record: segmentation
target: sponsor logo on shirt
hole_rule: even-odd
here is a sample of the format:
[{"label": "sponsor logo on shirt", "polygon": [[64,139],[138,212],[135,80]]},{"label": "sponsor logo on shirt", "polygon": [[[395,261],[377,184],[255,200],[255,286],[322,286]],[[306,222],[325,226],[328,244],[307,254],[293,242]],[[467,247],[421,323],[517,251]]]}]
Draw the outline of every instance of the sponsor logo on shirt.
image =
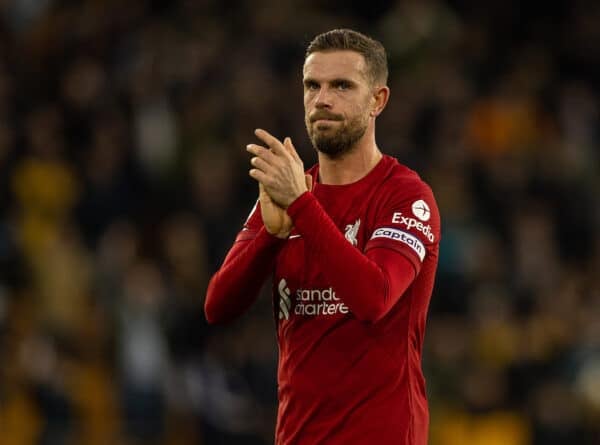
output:
[{"label": "sponsor logo on shirt", "polygon": [[425,222],[429,220],[431,215],[430,208],[424,200],[416,200],[412,205],[412,211],[415,216],[420,220]]},{"label": "sponsor logo on shirt", "polygon": [[402,212],[394,212],[392,218],[392,223],[404,225],[408,230],[415,229],[422,233],[431,242],[435,242],[435,237],[433,233],[430,225],[424,225],[422,222],[418,221],[414,218],[403,216]]},{"label": "sponsor logo on shirt", "polygon": [[280,320],[284,318],[288,320],[291,307],[290,293],[291,294],[290,290],[287,286],[286,280],[283,277],[278,284],[278,292],[280,296],[279,305],[279,318]]},{"label": "sponsor logo on shirt", "polygon": [[403,243],[407,245],[414,250],[419,257],[422,262],[424,258],[426,251],[424,244],[416,237],[409,233],[403,231],[399,229],[391,228],[378,228],[372,235],[371,239],[380,238],[386,238],[398,241]]},{"label": "sponsor logo on shirt", "polygon": [[291,298],[292,294],[286,281],[283,277],[278,284],[278,292],[280,297],[279,308],[279,319],[289,319],[291,314],[302,316],[309,316],[345,314],[349,313],[349,308],[339,299],[332,287],[321,289],[298,289],[293,293],[294,301],[293,308]]},{"label": "sponsor logo on shirt", "polygon": [[350,224],[346,226],[345,231],[345,238],[354,246],[358,245],[357,236],[360,225],[360,219],[357,219],[354,224]]}]

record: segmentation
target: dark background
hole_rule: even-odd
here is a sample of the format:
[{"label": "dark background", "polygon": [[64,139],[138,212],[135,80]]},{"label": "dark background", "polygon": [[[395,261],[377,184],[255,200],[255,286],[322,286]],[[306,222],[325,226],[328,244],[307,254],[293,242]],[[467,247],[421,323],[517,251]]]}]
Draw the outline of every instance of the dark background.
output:
[{"label": "dark background", "polygon": [[280,137],[291,135],[308,168],[317,159],[303,129],[301,77],[304,49],[315,34],[337,27],[352,27],[381,39],[389,52],[391,101],[376,125],[379,147],[419,172],[434,189],[443,220],[439,269],[426,336],[424,366],[431,405],[431,445],[513,445],[600,444],[600,177],[599,172],[600,2],[447,1],[361,2],[314,0],[163,1],[125,0],[118,1],[0,0],[0,445],[116,445],[272,444],[276,404],[276,346],[268,291],[248,315],[228,327],[207,327],[202,310],[206,286],[256,199],[257,185],[247,177],[248,157],[244,148],[259,125]]}]

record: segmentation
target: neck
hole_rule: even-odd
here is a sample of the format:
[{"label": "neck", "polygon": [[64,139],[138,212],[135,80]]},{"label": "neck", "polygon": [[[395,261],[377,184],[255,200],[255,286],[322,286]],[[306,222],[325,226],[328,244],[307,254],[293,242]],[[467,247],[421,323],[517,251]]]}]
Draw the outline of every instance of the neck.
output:
[{"label": "neck", "polygon": [[361,179],[369,173],[377,164],[381,159],[383,155],[377,146],[373,135],[370,137],[364,137],[348,152],[337,158],[331,158],[326,154],[318,152],[319,168],[319,180],[322,184],[333,185],[343,185],[353,183]]}]

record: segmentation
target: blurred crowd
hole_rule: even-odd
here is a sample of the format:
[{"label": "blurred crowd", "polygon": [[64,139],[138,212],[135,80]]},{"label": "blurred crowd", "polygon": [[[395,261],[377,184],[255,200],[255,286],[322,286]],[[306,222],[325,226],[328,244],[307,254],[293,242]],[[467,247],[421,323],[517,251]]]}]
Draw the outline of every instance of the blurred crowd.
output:
[{"label": "blurred crowd", "polygon": [[307,167],[317,160],[304,129],[300,70],[306,45],[315,34],[337,27],[352,27],[380,39],[389,51],[391,100],[377,124],[378,146],[421,174],[431,185],[439,203],[443,225],[439,271],[430,311],[423,358],[431,409],[431,445],[600,445],[600,3],[581,0],[547,3],[510,1],[426,0],[350,2],[338,0],[178,0],[0,0],[0,445],[271,445],[276,409],[276,347],[268,285],[252,311],[230,326],[208,326],[202,313],[207,280],[218,267],[257,197],[256,185],[249,177],[245,145],[254,141],[253,128],[262,127],[281,137],[291,135]]}]

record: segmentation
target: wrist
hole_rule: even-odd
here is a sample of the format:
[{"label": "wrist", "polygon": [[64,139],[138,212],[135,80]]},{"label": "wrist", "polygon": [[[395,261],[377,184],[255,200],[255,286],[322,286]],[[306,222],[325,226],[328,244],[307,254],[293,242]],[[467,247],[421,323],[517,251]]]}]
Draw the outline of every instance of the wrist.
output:
[{"label": "wrist", "polygon": [[302,190],[302,188],[297,190],[292,190],[287,201],[287,202],[282,205],[282,208],[287,209],[288,207],[305,193],[310,190],[305,186]]},{"label": "wrist", "polygon": [[302,211],[300,210],[307,205],[314,199],[312,193],[307,190],[299,196],[287,207],[286,212],[292,219]]},{"label": "wrist", "polygon": [[295,196],[289,201],[285,207],[285,211],[286,210],[296,202],[305,194],[309,191],[307,190],[306,190]]}]

